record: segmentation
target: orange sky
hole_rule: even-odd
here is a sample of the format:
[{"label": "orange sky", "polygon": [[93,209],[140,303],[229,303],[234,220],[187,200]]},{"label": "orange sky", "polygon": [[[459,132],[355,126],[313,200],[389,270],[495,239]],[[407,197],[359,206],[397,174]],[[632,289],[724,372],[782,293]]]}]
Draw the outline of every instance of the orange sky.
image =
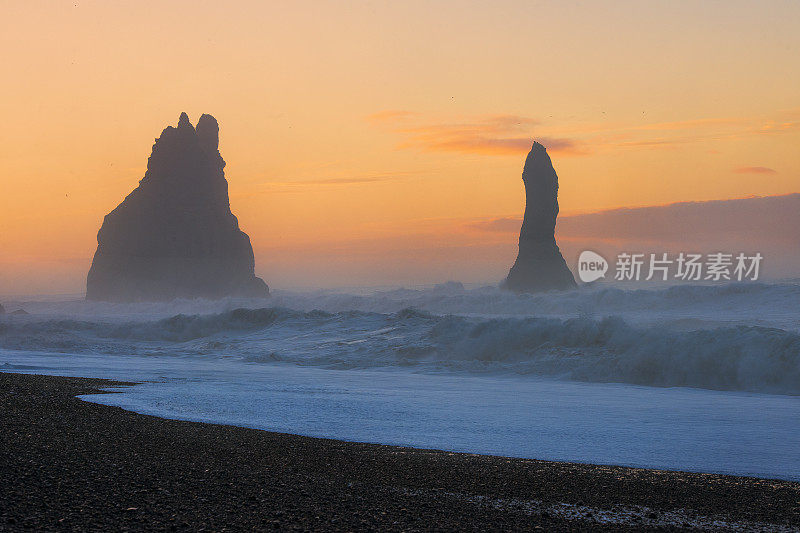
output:
[{"label": "orange sky", "polygon": [[3,124],[0,153],[0,295],[82,291],[101,220],[142,178],[153,139],[185,110],[194,122],[204,111],[218,118],[233,210],[254,244],[258,272],[272,287],[429,283],[449,278],[491,282],[502,278],[515,255],[513,233],[494,234],[472,230],[474,220],[519,216],[525,206],[520,171],[532,138],[548,146],[561,182],[560,201],[564,215],[615,207],[780,194],[800,191],[800,2],[228,2],[76,2],[2,2],[0,37],[4,81],[0,88]]}]

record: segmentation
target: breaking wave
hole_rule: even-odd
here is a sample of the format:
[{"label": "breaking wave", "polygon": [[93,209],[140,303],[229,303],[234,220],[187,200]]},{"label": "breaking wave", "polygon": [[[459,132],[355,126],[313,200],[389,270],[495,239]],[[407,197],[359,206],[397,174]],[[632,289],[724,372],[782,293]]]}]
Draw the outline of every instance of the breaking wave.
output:
[{"label": "breaking wave", "polygon": [[[432,288],[412,289],[374,290],[368,293],[347,293],[324,290],[310,292],[274,291],[268,302],[269,307],[307,311],[320,310],[331,313],[355,311],[391,314],[411,307],[434,314],[491,317],[545,317],[568,318],[580,315],[593,317],[620,316],[630,323],[640,325],[657,325],[666,321],[687,320],[701,326],[721,326],[737,324],[773,326],[800,332],[800,283],[733,283],[702,286],[686,284],[668,287],[627,289],[603,284],[569,291],[537,294],[515,294],[490,286],[467,289],[459,282],[449,282]],[[88,302],[78,298],[70,301],[2,302],[9,311],[21,307],[39,317],[118,321],[141,321],[172,317],[179,314],[194,315],[218,314],[240,308],[264,308],[264,300],[229,299],[213,300],[199,299],[149,303],[120,303]]]},{"label": "breaking wave", "polygon": [[[666,323],[637,324],[617,315],[594,319],[591,313],[578,313],[571,317],[539,316],[476,316],[438,313],[409,307],[390,312],[362,310],[331,311],[270,308],[240,308],[211,314],[179,314],[155,320],[137,318],[76,320],[33,315],[0,318],[0,350],[14,350],[146,356],[228,358],[247,364],[291,363],[346,370],[357,368],[404,368],[425,372],[508,373],[595,382],[616,382],[659,387],[689,387],[800,395],[800,333],[776,327],[737,324],[714,327],[688,328]],[[680,301],[709,299],[703,290],[668,290],[658,298],[663,304],[673,293]],[[608,291],[591,296],[602,299],[642,299],[625,292]],[[743,293],[729,289],[727,294],[713,287],[707,291],[715,298],[729,298]],[[464,289],[449,288],[446,297],[476,298]],[[749,300],[765,291],[764,287],[752,286]]]}]

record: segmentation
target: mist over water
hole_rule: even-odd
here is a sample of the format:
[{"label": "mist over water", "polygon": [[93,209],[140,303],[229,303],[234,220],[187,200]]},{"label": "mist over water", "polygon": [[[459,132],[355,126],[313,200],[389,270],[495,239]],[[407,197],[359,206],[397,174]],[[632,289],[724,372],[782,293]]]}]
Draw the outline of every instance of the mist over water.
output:
[{"label": "mist over water", "polygon": [[793,282],[668,287],[640,289],[598,285],[565,292],[521,296],[491,287],[467,288],[452,282],[425,289],[296,292],[275,290],[269,299],[177,300],[170,302],[125,304],[52,299],[5,303],[9,311],[21,306],[31,314],[0,317],[0,370],[106,378],[145,382],[112,395],[91,396],[87,399],[157,416],[230,424],[323,437],[525,457],[800,479],[796,450],[800,444],[795,422],[800,416],[800,323],[797,310],[800,284]]},{"label": "mist over water", "polygon": [[401,368],[417,372],[523,375],[592,382],[613,382],[662,387],[688,387],[800,395],[800,326],[794,304],[800,300],[800,284],[735,284],[712,286],[676,286],[653,290],[630,290],[608,287],[535,295],[517,295],[489,287],[468,290],[454,282],[428,289],[379,291],[371,294],[277,292],[265,305],[265,300],[186,300],[167,303],[118,304],[78,301],[27,303],[30,316],[6,317],[0,325],[0,345],[3,349],[83,354],[225,358],[248,363],[274,364],[279,363],[339,369]]}]

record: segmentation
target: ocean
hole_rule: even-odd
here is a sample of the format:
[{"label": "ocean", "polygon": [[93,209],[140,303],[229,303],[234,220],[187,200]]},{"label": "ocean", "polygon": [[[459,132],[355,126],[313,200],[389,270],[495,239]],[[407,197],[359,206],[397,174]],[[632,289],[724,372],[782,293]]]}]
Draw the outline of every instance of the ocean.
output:
[{"label": "ocean", "polygon": [[114,394],[90,395],[83,399],[162,417],[227,424],[319,437],[509,456],[800,480],[800,286],[797,282],[690,285],[636,289],[598,285],[560,293],[516,295],[491,286],[468,288],[454,281],[433,288],[347,291],[277,291],[267,300],[176,301],[168,303],[110,304],[64,298],[3,302],[9,312],[21,306],[30,314],[0,317],[0,367],[1,371],[105,378],[142,383]]}]

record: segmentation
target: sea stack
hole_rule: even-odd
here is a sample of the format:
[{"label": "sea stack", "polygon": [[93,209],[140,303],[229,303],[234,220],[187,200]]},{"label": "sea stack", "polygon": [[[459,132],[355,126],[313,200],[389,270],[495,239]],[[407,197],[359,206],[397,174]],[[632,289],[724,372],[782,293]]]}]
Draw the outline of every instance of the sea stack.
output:
[{"label": "sea stack", "polygon": [[535,141],[526,159],[522,176],[526,192],[526,207],[519,240],[519,251],[518,256],[507,277],[501,285],[505,288],[518,292],[537,292],[568,289],[577,286],[556,243],[554,233],[559,207],[557,198],[558,188],[558,178],[545,147]]},{"label": "sea stack", "polygon": [[227,180],[224,175],[225,162],[219,151],[218,123],[211,115],[203,114],[193,128],[186,113],[181,113],[177,127],[165,128],[153,146],[144,177],[139,184],[104,220],[97,237],[98,245],[87,279],[86,299],[110,301],[153,301],[180,298],[218,298],[228,296],[263,297],[269,294],[268,286],[254,274],[254,256],[249,236],[239,229],[238,221],[230,209]]}]

